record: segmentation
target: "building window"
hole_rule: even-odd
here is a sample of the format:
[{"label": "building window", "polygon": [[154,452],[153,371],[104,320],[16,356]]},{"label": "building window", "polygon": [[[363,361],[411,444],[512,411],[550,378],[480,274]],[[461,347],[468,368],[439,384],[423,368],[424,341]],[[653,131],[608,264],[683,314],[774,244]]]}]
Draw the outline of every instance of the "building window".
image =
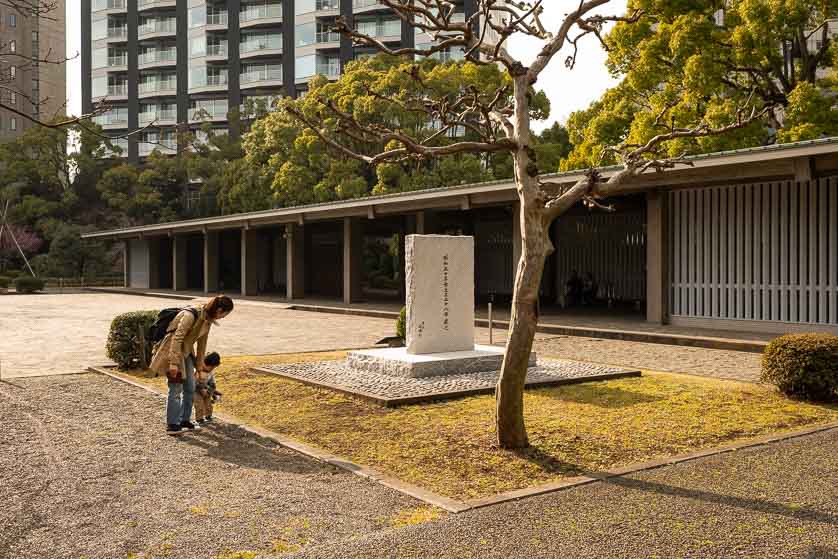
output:
[{"label": "building window", "polygon": [[15,40],[11,40],[9,43],[9,49],[12,53],[16,52],[16,42]]},{"label": "building window", "polygon": [[10,66],[10,77],[11,79],[15,79],[16,77],[16,67],[14,66]]},{"label": "building window", "polygon": [[16,14],[10,14],[8,19],[10,28],[11,27],[16,27]]},{"label": "building window", "polygon": [[10,120],[10,130],[15,131],[17,130],[17,120],[15,117],[11,117]]},{"label": "building window", "polygon": [[9,100],[10,104],[14,105],[15,103],[16,105],[16,92],[14,91],[10,91]]}]

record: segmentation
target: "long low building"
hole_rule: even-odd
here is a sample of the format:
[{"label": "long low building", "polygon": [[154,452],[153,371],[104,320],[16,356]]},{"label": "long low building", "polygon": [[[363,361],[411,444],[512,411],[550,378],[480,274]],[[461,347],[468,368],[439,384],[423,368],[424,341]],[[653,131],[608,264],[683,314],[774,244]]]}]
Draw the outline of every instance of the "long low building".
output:
[{"label": "long low building", "polygon": [[[553,224],[551,234],[556,250],[545,269],[541,293],[543,305],[567,305],[567,282],[575,273],[595,286],[596,296],[589,309],[607,305],[656,323],[757,332],[838,331],[838,137],[818,140],[703,155],[690,158],[692,166],[639,176],[633,190],[613,199],[614,213],[576,207]],[[85,238],[125,241],[125,287],[218,292],[339,300],[348,303],[403,300],[403,237],[411,233],[473,235],[475,239],[475,291],[478,301],[510,299],[520,244],[515,186],[511,181],[499,181],[143,226],[85,234]],[[549,176],[552,183],[572,185],[581,171]],[[607,177],[619,168],[603,168]]]}]

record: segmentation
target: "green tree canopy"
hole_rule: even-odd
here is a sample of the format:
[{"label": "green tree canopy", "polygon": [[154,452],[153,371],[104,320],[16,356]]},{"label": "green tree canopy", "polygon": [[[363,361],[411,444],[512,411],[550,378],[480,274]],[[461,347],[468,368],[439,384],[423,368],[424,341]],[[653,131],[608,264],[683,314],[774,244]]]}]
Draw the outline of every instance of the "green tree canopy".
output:
[{"label": "green tree canopy", "polygon": [[[433,60],[411,62],[380,55],[351,63],[338,81],[329,83],[323,76],[312,80],[308,94],[302,99],[282,101],[278,110],[255,122],[243,141],[246,160],[254,167],[260,169],[264,178],[248,175],[247,179],[271,188],[276,205],[292,205],[404,191],[489,180],[511,176],[508,157],[491,157],[466,154],[434,161],[390,162],[372,169],[330,147],[312,131],[302,126],[283,109],[294,107],[312,119],[321,120],[332,126],[332,132],[346,140],[363,153],[373,154],[382,150],[385,146],[350,137],[327,114],[323,114],[317,98],[327,98],[342,111],[350,113],[365,124],[396,124],[410,136],[427,138],[435,134],[435,122],[415,107],[422,95],[449,96],[453,100],[463,91],[473,91],[484,96],[492,95],[509,80],[497,67],[463,62],[443,63]],[[547,118],[550,105],[544,93],[534,93],[533,119]],[[442,146],[454,139],[443,136],[432,140]],[[421,87],[411,76],[411,71],[421,74]],[[466,125],[460,132],[467,138],[470,133]],[[397,104],[386,102],[384,98],[398,100]]]},{"label": "green tree canopy", "polygon": [[639,19],[636,23],[618,23],[605,39],[609,48],[608,67],[613,75],[623,77],[622,82],[585,110],[573,114],[567,123],[574,150],[562,164],[563,170],[617,162],[603,148],[620,142],[643,143],[660,132],[702,121],[714,126],[729,121],[749,98],[763,106],[777,105],[763,120],[728,135],[671,142],[667,149],[670,156],[755,146],[774,141],[794,141],[838,133],[838,116],[821,81],[835,60],[835,50],[823,24],[825,19],[838,14],[838,2],[819,0],[734,0],[730,2],[701,1],[629,0],[629,14],[638,9]]}]

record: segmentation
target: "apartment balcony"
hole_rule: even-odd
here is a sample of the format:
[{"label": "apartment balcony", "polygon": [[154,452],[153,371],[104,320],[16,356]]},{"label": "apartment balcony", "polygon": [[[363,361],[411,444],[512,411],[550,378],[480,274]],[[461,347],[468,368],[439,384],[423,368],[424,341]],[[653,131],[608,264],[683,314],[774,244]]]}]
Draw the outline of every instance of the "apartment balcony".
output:
[{"label": "apartment balcony", "polygon": [[139,26],[138,29],[138,36],[144,39],[148,39],[161,37],[176,36],[177,32],[176,18],[169,18],[167,19],[151,21]]},{"label": "apartment balcony", "polygon": [[263,56],[279,56],[283,53],[282,35],[275,35],[252,40],[242,40],[239,51],[241,59],[248,59]]},{"label": "apartment balcony", "polygon": [[166,96],[177,96],[177,87],[175,79],[170,81],[141,83],[138,86],[138,94],[139,98],[146,98]]},{"label": "apartment balcony", "polygon": [[177,4],[177,0],[138,0],[137,4],[137,8],[139,12],[163,8],[176,8]]},{"label": "apartment balcony", "polygon": [[146,157],[152,154],[155,150],[164,155],[175,155],[177,152],[177,143],[175,139],[168,140],[164,139],[159,141],[153,140],[149,141],[145,141],[138,143],[139,157]]},{"label": "apartment balcony", "polygon": [[260,4],[252,5],[243,3],[240,12],[240,28],[243,29],[255,27],[263,25],[279,24],[283,22],[282,4]]},{"label": "apartment balcony", "polygon": [[341,76],[340,65],[340,61],[336,59],[334,60],[316,62],[316,74],[325,76],[330,79],[337,79]]},{"label": "apartment balcony", "polygon": [[106,68],[108,72],[127,72],[127,54],[123,56],[108,57],[107,66]]},{"label": "apartment balcony", "polygon": [[224,112],[218,111],[211,111],[203,109],[190,109],[189,120],[189,124],[207,123],[205,122],[220,123],[227,122],[228,118],[226,109]]},{"label": "apartment balcony", "polygon": [[401,41],[401,33],[402,31],[401,20],[379,20],[375,21],[356,21],[356,27],[357,31],[376,39],[385,42]]},{"label": "apartment balcony", "polygon": [[339,47],[340,40],[341,38],[341,34],[336,32],[330,31],[318,31],[315,37],[317,46],[322,46]]},{"label": "apartment balcony", "polygon": [[339,0],[317,0],[315,6],[315,12],[319,15],[337,15],[340,8],[339,4]]},{"label": "apartment balcony", "polygon": [[114,85],[109,85],[107,89],[107,98],[110,100],[127,100],[128,92],[128,87],[126,82],[122,84]]},{"label": "apartment balcony", "polygon": [[353,13],[357,14],[360,13],[373,13],[379,11],[385,11],[389,12],[390,8],[383,4],[378,0],[353,0]]},{"label": "apartment balcony", "polygon": [[227,91],[228,79],[227,75],[226,74],[212,75],[208,75],[201,79],[191,81],[188,88],[188,92],[191,94],[195,93],[214,92],[223,92]]},{"label": "apartment balcony", "polygon": [[166,50],[152,50],[141,53],[138,57],[138,65],[139,69],[145,69],[157,67],[166,67],[175,66],[177,62],[177,53],[175,49],[168,49]]},{"label": "apartment balcony", "polygon": [[106,39],[107,43],[122,43],[127,41],[127,25],[119,27],[108,27]]},{"label": "apartment balcony", "polygon": [[126,108],[121,108],[116,110],[112,109],[102,114],[96,116],[92,119],[94,123],[100,126],[105,130],[114,130],[127,129],[128,125],[128,113]]},{"label": "apartment balcony", "polygon": [[127,10],[127,0],[94,0],[91,7],[91,11],[95,13],[99,13],[101,12],[109,14],[114,13],[112,14],[125,13]]},{"label": "apartment balcony", "polygon": [[247,89],[269,87],[281,87],[283,84],[283,69],[281,64],[268,64],[266,65],[256,65],[256,67],[245,67],[245,69],[240,75],[240,89]]},{"label": "apartment balcony", "polygon": [[113,149],[105,148],[106,154],[115,157],[126,158],[128,153],[128,140],[125,138],[118,138],[110,140]]},{"label": "apartment balcony", "polygon": [[175,125],[177,122],[177,114],[175,110],[159,110],[153,111],[140,112],[138,115],[138,122],[140,126],[147,126],[152,124],[160,126],[169,125]]}]

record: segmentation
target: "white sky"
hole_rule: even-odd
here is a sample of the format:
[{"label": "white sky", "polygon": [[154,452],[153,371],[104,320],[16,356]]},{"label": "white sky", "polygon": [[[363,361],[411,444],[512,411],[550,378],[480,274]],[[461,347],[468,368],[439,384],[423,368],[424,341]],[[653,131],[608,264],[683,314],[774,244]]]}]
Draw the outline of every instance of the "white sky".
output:
[{"label": "white sky", "polygon": [[[594,37],[583,39],[575,70],[570,71],[565,68],[564,59],[570,51],[566,50],[556,56],[541,76],[537,86],[546,92],[552,106],[551,119],[535,127],[539,129],[551,125],[556,119],[564,123],[571,112],[586,107],[608,88],[616,84],[604,67],[605,54]],[[70,0],[66,3],[67,17],[67,56],[72,59],[67,64],[67,83],[68,111],[73,114],[79,114],[81,110],[81,76],[80,57],[80,4],[79,0]],[[564,14],[578,6],[579,0],[547,0],[543,19],[546,29],[557,29]],[[510,50],[513,55],[523,60],[525,64],[530,63],[541,49],[541,42],[527,37],[520,37],[510,42]],[[626,0],[612,0],[603,11],[609,13],[623,13],[626,7]]]}]

